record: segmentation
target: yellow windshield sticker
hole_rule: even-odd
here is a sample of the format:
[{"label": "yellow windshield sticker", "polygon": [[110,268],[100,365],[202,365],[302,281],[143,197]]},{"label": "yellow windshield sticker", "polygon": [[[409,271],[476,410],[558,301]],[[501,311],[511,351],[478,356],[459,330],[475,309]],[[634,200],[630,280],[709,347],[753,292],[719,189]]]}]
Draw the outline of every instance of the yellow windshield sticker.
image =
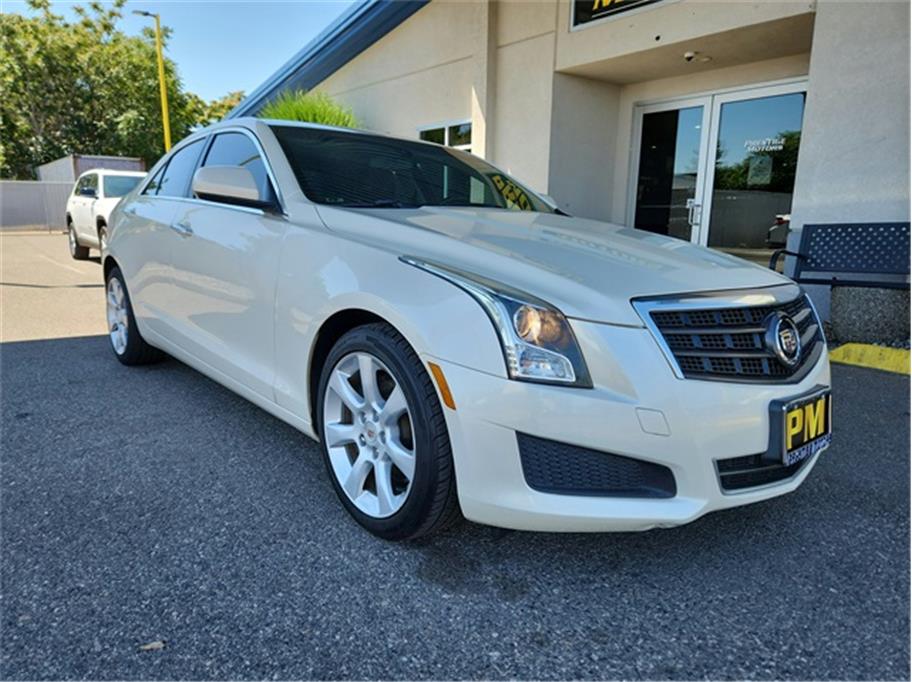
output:
[{"label": "yellow windshield sticker", "polygon": [[525,191],[511,181],[498,174],[490,176],[493,183],[498,191],[505,200],[508,208],[512,209],[528,211],[533,210],[532,203]]}]

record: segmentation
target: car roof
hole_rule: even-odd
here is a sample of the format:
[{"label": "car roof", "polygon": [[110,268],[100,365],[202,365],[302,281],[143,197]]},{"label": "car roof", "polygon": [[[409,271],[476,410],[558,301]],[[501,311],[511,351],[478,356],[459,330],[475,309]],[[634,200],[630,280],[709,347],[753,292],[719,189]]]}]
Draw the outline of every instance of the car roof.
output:
[{"label": "car roof", "polygon": [[243,127],[255,132],[258,125],[292,127],[331,131],[355,135],[366,135],[408,142],[425,144],[433,146],[440,146],[435,143],[417,139],[386,134],[382,132],[369,130],[281,119],[272,119],[256,117],[238,117],[221,120],[195,132],[199,134],[215,133],[224,128]]},{"label": "car roof", "polygon": [[142,177],[146,175],[146,171],[138,171],[114,169],[96,168],[92,168],[80,174],[79,179],[89,174],[95,174],[103,176],[117,175],[122,176],[135,176]]}]

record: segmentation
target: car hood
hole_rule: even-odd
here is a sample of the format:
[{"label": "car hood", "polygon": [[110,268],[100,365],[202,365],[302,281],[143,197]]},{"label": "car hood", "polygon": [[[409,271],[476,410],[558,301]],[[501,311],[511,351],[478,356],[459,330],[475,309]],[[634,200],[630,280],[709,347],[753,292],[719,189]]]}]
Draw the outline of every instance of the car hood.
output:
[{"label": "car hood", "polygon": [[641,321],[630,304],[630,299],[710,291],[767,287],[790,283],[787,278],[744,260],[673,238],[603,222],[560,215],[492,209],[433,207],[414,209],[345,209],[320,206],[318,211],[329,229],[415,259],[423,259],[483,276],[537,296],[557,307],[568,316],[602,322],[641,325]]}]

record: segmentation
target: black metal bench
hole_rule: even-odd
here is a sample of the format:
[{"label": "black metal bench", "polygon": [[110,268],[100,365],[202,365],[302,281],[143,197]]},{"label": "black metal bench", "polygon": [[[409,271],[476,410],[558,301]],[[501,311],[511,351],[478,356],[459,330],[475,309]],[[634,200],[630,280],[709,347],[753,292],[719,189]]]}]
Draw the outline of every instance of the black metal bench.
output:
[{"label": "black metal bench", "polygon": [[784,255],[796,257],[796,266],[792,278],[800,284],[819,284],[833,286],[847,286],[910,289],[910,223],[851,223],[846,224],[808,224],[803,227],[798,253],[779,248],[771,256],[769,267],[775,270],[780,257]]}]

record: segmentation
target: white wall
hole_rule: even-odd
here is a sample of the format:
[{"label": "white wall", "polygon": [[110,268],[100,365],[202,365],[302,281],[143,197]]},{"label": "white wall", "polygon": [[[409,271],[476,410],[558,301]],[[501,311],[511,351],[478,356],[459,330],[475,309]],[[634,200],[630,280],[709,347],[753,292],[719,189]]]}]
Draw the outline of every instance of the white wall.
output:
[{"label": "white wall", "polygon": [[910,90],[909,39],[910,11],[908,2],[847,2],[824,0],[818,5],[810,67],[810,82],[800,149],[792,214],[792,227],[817,222],[880,221],[909,221],[910,151],[909,109]]},{"label": "white wall", "polygon": [[614,165],[610,162],[617,156],[618,118],[620,88],[612,84],[557,72],[554,76],[554,93],[552,105],[550,168],[548,191],[557,201],[560,207],[572,215],[605,220],[610,215],[612,199],[610,189],[614,183]]},{"label": "white wall", "polygon": [[421,9],[320,84],[319,88],[352,108],[364,128],[405,137],[417,137],[418,128],[439,123],[470,120],[472,116],[473,42],[471,38],[476,15],[471,4],[446,0],[435,0]]}]

